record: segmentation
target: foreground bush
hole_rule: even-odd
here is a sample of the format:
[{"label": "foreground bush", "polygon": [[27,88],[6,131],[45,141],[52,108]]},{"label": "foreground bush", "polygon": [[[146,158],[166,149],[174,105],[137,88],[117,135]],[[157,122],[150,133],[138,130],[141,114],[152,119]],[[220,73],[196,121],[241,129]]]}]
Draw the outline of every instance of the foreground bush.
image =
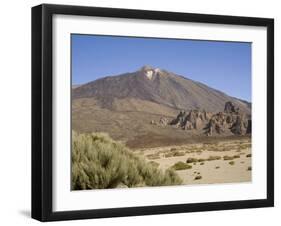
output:
[{"label": "foreground bush", "polygon": [[110,188],[122,187],[149,186],[174,185],[183,183],[173,169],[170,169],[163,171],[157,168],[157,166],[148,163],[144,160],[133,154],[134,153],[120,143],[114,141],[107,135],[102,133],[84,134],[78,134],[75,132],[72,133],[72,189],[75,190],[87,189]]}]

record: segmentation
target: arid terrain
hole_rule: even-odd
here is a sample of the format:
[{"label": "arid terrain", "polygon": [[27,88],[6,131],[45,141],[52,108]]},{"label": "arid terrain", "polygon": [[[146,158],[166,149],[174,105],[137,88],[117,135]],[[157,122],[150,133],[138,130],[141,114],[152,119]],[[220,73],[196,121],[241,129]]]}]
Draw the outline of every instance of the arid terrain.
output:
[{"label": "arid terrain", "polygon": [[240,137],[235,139],[222,141],[216,141],[205,143],[199,143],[165,147],[147,148],[139,149],[134,152],[141,156],[142,156],[149,162],[156,165],[162,169],[174,168],[183,181],[183,184],[200,184],[223,183],[246,182],[251,181],[251,172],[252,168],[251,161],[251,139],[248,137]]},{"label": "arid terrain", "polygon": [[[79,134],[96,134],[103,133],[110,137],[110,143],[116,141],[123,145],[120,149],[126,149],[126,159],[130,162],[136,156],[144,159],[147,168],[151,173],[155,172],[167,179],[154,182],[145,182],[147,186],[178,184],[199,184],[247,182],[251,181],[251,103],[233,97],[200,83],[161,69],[145,66],[135,72],[114,76],[109,76],[81,85],[72,87],[72,129]],[[136,169],[140,178],[139,182],[134,182],[134,186],[143,186],[144,180],[148,181],[142,169]],[[124,181],[113,185],[129,187],[133,185]],[[114,148],[109,151],[105,150],[106,156],[114,152]],[[83,166],[78,166],[79,170],[74,172],[84,172]],[[103,182],[103,187],[113,186]],[[89,179],[85,177],[86,182],[82,187],[87,185]],[[167,172],[163,176],[159,171]],[[99,163],[102,169],[104,163]],[[127,172],[133,172],[128,167]],[[99,183],[95,182],[94,189]],[[78,157],[80,150],[76,150]],[[140,159],[138,165],[142,164]],[[123,155],[123,151],[119,152]]]}]

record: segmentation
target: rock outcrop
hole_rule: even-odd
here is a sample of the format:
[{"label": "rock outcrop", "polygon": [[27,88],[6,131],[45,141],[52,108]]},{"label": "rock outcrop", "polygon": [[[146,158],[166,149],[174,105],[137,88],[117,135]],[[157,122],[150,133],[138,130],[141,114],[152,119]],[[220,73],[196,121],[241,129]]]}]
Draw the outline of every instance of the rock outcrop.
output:
[{"label": "rock outcrop", "polygon": [[225,105],[224,112],[227,113],[237,113],[239,112],[239,108],[234,105],[231,101],[229,101],[225,103]]},{"label": "rock outcrop", "polygon": [[164,126],[168,125],[169,121],[167,118],[163,117],[161,119],[160,117],[159,124],[159,125]]},{"label": "rock outcrop", "polygon": [[169,123],[169,124],[178,128],[185,129],[183,130],[201,129],[203,128],[205,123],[210,119],[211,115],[212,114],[205,111],[193,110],[192,110],[188,112],[188,113],[184,111],[181,111],[177,117]]},{"label": "rock outcrop", "polygon": [[229,101],[225,103],[224,112],[212,113],[204,111],[192,110],[188,112],[182,110],[177,116],[177,117],[168,123],[166,121],[161,125],[168,124],[177,128],[180,128],[184,130],[196,130],[201,131],[208,136],[219,135],[240,135],[251,134],[251,120],[250,116],[240,112],[238,107],[233,103]]}]

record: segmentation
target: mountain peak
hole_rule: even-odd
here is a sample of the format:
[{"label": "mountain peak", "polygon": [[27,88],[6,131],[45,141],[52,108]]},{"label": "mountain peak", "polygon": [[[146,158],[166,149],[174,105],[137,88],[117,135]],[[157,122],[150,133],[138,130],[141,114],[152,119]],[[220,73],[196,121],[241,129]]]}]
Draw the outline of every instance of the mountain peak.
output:
[{"label": "mountain peak", "polygon": [[157,68],[152,68],[154,67],[147,65],[143,65],[145,66],[141,67],[140,71],[150,80],[152,80],[155,75],[160,74],[161,74],[162,70],[161,72],[161,69]]},{"label": "mountain peak", "polygon": [[153,67],[149,65],[145,65],[141,67],[140,70],[141,71],[154,70],[154,67]]},{"label": "mountain peak", "polygon": [[[148,101],[170,107],[174,109],[183,109],[187,110],[194,109],[205,109],[211,112],[224,111],[226,102],[231,101],[232,103],[237,105],[242,112],[250,113],[251,107],[246,103],[233,97],[231,97],[221,92],[201,83],[195,82],[179,75],[174,74],[165,70],[146,65],[135,72],[122,74],[121,75],[102,78],[75,88],[72,92],[73,99],[80,98],[94,98],[97,100],[98,104],[105,108],[111,108],[116,100],[126,99]],[[229,109],[233,109],[230,104]]]}]

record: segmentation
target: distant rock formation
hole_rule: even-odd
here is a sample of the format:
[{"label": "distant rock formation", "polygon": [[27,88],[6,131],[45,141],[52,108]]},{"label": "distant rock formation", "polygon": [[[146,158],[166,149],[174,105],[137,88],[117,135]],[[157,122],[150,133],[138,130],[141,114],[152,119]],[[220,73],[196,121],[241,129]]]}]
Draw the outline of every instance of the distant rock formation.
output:
[{"label": "distant rock formation", "polygon": [[225,105],[224,112],[227,113],[238,113],[239,112],[239,108],[238,107],[234,107],[236,106],[230,101],[226,102]]},{"label": "distant rock formation", "polygon": [[156,120],[151,120],[150,123],[151,125],[166,126],[169,124],[169,120],[167,118],[163,117],[161,117],[159,121],[159,122],[154,121]]},{"label": "distant rock formation", "polygon": [[184,130],[202,130],[204,134],[208,136],[229,134],[240,135],[251,134],[251,121],[250,116],[246,116],[245,114],[240,112],[238,107],[230,101],[225,103],[224,112],[213,113],[209,112],[196,110],[191,110],[188,112],[184,111],[180,111],[176,118],[172,120],[168,123],[166,121],[161,125],[168,124],[177,128],[180,128]]},{"label": "distant rock formation", "polygon": [[163,117],[161,119],[160,117],[159,124],[163,126],[164,126],[168,125],[169,121],[167,118]]},{"label": "distant rock formation", "polygon": [[169,124],[174,126],[178,128],[181,128],[185,130],[199,129],[203,128],[204,124],[205,123],[210,119],[212,114],[205,111],[193,110],[192,110],[188,112],[188,113],[184,111],[181,111],[176,118],[169,123]]}]

